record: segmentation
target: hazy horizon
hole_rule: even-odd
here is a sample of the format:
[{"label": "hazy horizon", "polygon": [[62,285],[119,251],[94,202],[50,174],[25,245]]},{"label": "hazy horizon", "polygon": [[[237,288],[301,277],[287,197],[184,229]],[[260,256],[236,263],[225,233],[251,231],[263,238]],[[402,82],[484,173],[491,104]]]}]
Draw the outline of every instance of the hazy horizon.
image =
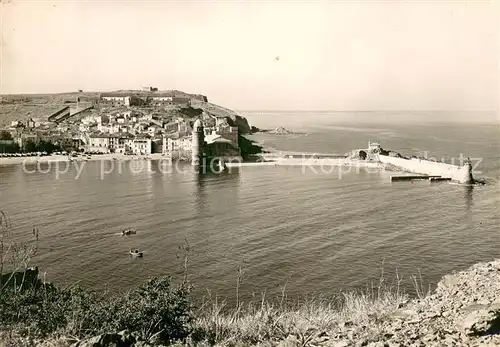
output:
[{"label": "hazy horizon", "polygon": [[54,1],[34,2],[13,0],[1,3],[2,31],[0,94],[36,94],[72,92],[79,89],[98,92],[151,86],[207,95],[210,101],[237,110],[420,111],[424,110],[489,112],[499,110],[498,29],[498,1],[480,1],[433,3],[420,1],[350,2],[327,1],[264,3],[255,1],[239,2],[138,2]]}]

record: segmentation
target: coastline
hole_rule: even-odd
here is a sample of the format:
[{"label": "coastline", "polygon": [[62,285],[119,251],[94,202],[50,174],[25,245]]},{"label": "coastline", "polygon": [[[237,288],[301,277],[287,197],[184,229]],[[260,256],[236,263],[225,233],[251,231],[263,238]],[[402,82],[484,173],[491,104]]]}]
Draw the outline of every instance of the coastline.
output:
[{"label": "coastline", "polygon": [[8,166],[25,164],[26,165],[42,164],[60,162],[70,162],[74,161],[78,162],[91,161],[104,161],[117,160],[121,161],[142,160],[170,160],[169,156],[159,153],[155,153],[150,155],[136,155],[114,154],[108,154],[92,155],[88,159],[86,155],[75,157],[70,157],[66,155],[57,155],[16,157],[0,158],[0,166]]},{"label": "coastline", "polygon": [[343,167],[341,166],[350,167],[381,169],[385,168],[380,163],[372,162],[366,162],[342,158],[309,158],[305,153],[303,158],[275,157],[269,157],[271,156],[264,157],[264,161],[256,162],[245,162],[241,163],[237,162],[231,162],[225,163],[225,166],[230,168],[233,167],[256,166],[302,166]]}]

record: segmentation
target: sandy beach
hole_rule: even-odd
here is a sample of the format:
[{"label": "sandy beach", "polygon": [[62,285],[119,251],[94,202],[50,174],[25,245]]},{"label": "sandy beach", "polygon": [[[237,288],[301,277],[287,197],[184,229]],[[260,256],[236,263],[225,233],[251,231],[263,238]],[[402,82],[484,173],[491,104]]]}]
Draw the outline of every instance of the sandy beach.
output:
[{"label": "sandy beach", "polygon": [[117,160],[121,161],[140,160],[152,160],[169,159],[169,156],[158,153],[156,153],[149,155],[135,155],[113,154],[90,155],[92,156],[81,155],[77,157],[70,157],[66,155],[31,156],[21,157],[4,157],[0,158],[0,166],[18,165],[23,164],[25,165],[43,163],[61,162],[80,161],[104,161]]},{"label": "sandy beach", "polygon": [[[348,166],[350,167],[355,166],[373,168],[380,168],[380,163],[370,163],[336,157],[326,158],[317,157],[312,153],[283,152],[273,151],[273,152],[260,155],[261,160],[254,162],[245,162],[235,161],[226,163],[226,167],[263,166]],[[148,155],[102,154],[98,155],[71,157],[64,155],[33,156],[21,157],[0,158],[0,166],[21,165],[33,165],[46,163],[67,162],[106,161],[120,161],[143,160],[170,160],[169,156],[157,153]]]},{"label": "sandy beach", "polygon": [[371,162],[365,162],[341,158],[326,158],[320,159],[303,157],[305,158],[282,158],[284,157],[277,158],[265,157],[269,161],[244,163],[236,162],[229,162],[225,164],[228,167],[258,166],[318,166],[333,167],[337,166],[373,168],[382,168],[381,163]]}]

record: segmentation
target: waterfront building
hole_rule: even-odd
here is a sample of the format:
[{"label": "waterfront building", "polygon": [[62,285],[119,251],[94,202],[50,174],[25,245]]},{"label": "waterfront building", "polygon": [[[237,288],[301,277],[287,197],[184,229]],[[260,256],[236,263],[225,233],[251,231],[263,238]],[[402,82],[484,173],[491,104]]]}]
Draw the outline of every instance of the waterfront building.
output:
[{"label": "waterfront building", "polygon": [[125,133],[120,133],[118,140],[117,146],[115,150],[115,153],[128,154],[132,154],[133,152],[132,146],[134,137],[135,136],[127,132],[123,132]]},{"label": "waterfront building", "polygon": [[118,147],[118,142],[119,138],[118,134],[100,133],[93,133],[95,134],[90,134],[88,139],[87,146],[87,151],[91,152],[108,153],[113,153],[116,147]]},{"label": "waterfront building", "polygon": [[37,143],[41,140],[40,139],[36,133],[27,133],[23,132],[21,133],[17,133],[14,139],[19,146],[20,148],[24,148],[27,143],[30,142]]},{"label": "waterfront building", "polygon": [[192,164],[196,166],[200,164],[204,157],[206,157],[210,160],[217,158],[224,160],[236,158],[241,159],[241,152],[237,140],[237,128],[228,126],[221,126],[212,128],[210,133],[204,129],[203,124],[199,118],[193,125],[192,138]]},{"label": "waterfront building", "polygon": [[91,134],[88,138],[87,147],[87,151],[105,153],[123,153],[141,155],[147,155],[151,154],[151,138],[146,134],[140,134],[135,136],[127,132],[122,133],[117,133],[109,134],[97,133]]},{"label": "waterfront building", "polygon": [[227,158],[240,157],[241,153],[240,148],[235,143],[228,139],[220,135],[216,134],[212,134],[205,138],[205,154],[209,157],[218,157]]},{"label": "waterfront building", "polygon": [[150,155],[152,151],[151,138],[149,135],[145,134],[138,134],[132,141],[132,152],[137,155]]},{"label": "waterfront building", "polygon": [[171,153],[179,153],[190,154],[192,149],[192,136],[179,136],[179,134],[177,134],[172,137],[167,137],[165,147],[166,145],[166,152]]}]

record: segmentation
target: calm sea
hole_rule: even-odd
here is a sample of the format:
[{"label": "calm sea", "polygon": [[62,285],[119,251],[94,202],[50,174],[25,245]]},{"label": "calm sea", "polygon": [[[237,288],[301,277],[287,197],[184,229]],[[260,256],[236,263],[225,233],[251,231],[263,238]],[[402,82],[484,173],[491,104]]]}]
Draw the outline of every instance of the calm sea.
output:
[{"label": "calm sea", "polygon": [[[268,297],[278,295],[285,284],[289,298],[319,295],[329,296],[339,291],[364,288],[379,280],[382,266],[388,280],[394,279],[396,269],[408,290],[412,290],[410,275],[420,273],[425,284],[434,284],[442,275],[478,262],[500,257],[499,131],[498,122],[481,114],[456,120],[448,114],[383,113],[245,112],[252,125],[267,127],[282,125],[293,130],[307,131],[308,136],[253,136],[266,145],[283,150],[331,153],[344,153],[353,148],[364,148],[369,140],[380,142],[384,148],[394,149],[406,154],[422,154],[458,163],[460,156],[470,157],[477,164],[475,176],[486,178],[487,185],[468,187],[446,183],[431,185],[427,182],[389,183],[390,173],[360,171],[334,168],[268,167],[244,167],[229,173],[199,177],[187,167],[169,170],[158,162],[139,161],[119,164],[86,161],[80,174],[77,167],[72,166],[57,177],[55,166],[28,167],[33,173],[24,172],[21,166],[0,166],[0,209],[9,215],[15,236],[28,238],[34,225],[40,230],[39,254],[32,261],[47,273],[47,279],[62,285],[76,283],[96,289],[126,290],[141,283],[150,276],[170,274],[179,281],[183,273],[183,252],[179,247],[189,243],[188,272],[199,297],[208,292],[231,300],[235,296],[238,268],[242,267],[244,274],[241,292],[247,298],[266,292]],[[131,259],[127,253],[132,247],[144,250],[144,259]],[[137,228],[138,234],[128,237],[119,236],[120,231],[128,227]]]}]

